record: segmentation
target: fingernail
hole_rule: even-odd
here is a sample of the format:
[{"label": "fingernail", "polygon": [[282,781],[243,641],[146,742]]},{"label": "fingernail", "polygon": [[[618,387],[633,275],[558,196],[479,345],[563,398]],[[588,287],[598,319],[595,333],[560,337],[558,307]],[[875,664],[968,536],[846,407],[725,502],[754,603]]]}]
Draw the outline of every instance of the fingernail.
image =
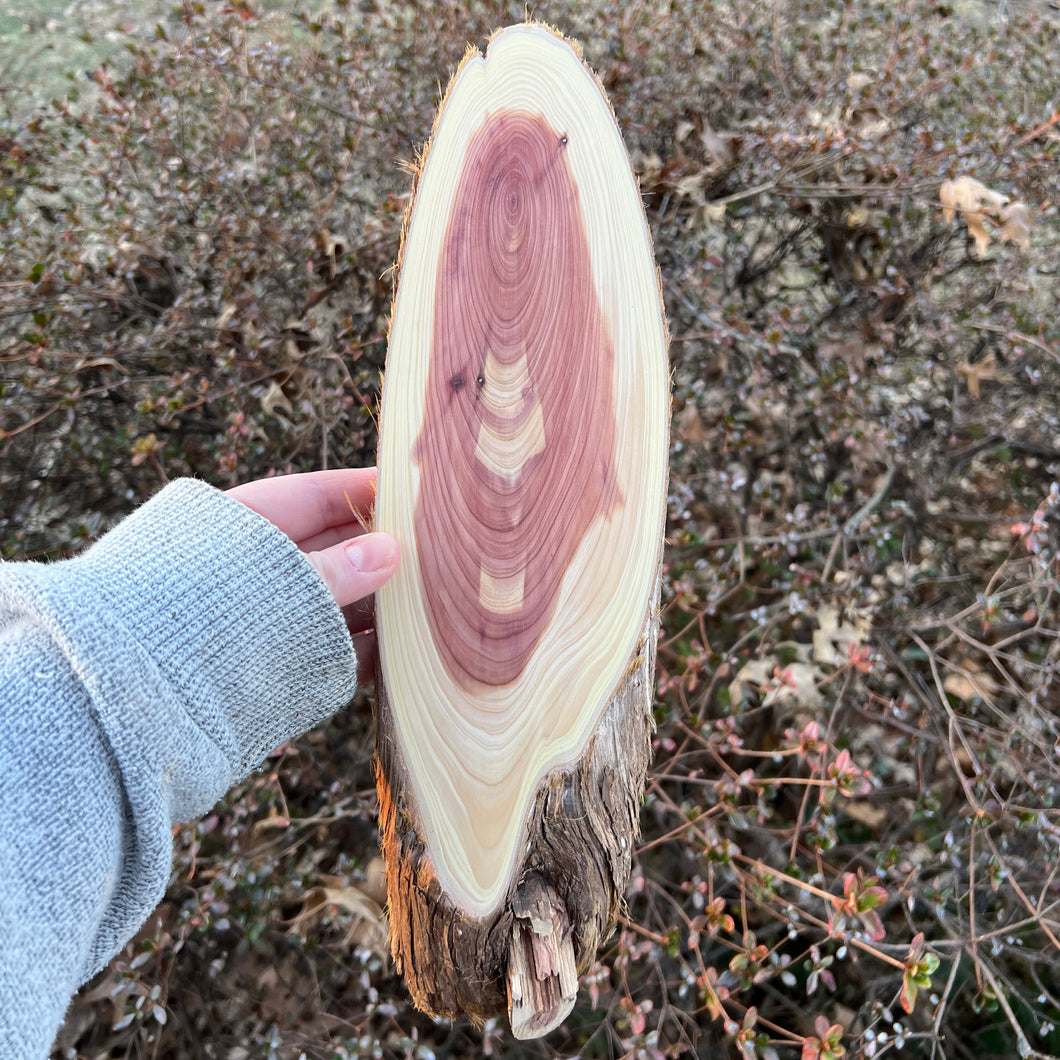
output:
[{"label": "fingernail", "polygon": [[389,534],[379,533],[371,533],[359,537],[353,542],[346,546],[345,553],[354,569],[362,573],[370,573],[394,566],[397,556],[396,542]]}]

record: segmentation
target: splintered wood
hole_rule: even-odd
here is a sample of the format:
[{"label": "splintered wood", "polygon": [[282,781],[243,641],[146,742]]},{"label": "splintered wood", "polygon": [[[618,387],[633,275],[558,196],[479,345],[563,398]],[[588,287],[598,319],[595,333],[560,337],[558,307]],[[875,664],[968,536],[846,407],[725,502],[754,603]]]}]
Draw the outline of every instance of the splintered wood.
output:
[{"label": "splintered wood", "polygon": [[379,593],[378,782],[393,956],[419,1006],[435,1014],[486,1019],[507,1009],[516,1035],[534,1038],[559,1024],[574,1005],[578,979],[615,923],[628,873],[650,748],[659,575],[666,491],[669,402],[666,329],[648,229],[623,143],[603,91],[574,46],[544,26],[527,23],[495,34],[485,55],[469,51],[450,85],[419,167],[405,228],[390,336],[380,430],[377,527],[398,537],[404,558],[398,575]]}]

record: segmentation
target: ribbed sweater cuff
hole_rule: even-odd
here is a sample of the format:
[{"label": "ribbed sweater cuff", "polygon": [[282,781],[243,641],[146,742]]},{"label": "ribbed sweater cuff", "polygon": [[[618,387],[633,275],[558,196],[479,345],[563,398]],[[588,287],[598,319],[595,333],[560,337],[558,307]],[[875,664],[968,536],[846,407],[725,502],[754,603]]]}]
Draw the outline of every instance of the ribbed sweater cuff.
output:
[{"label": "ribbed sweater cuff", "polygon": [[[192,781],[170,809],[175,820],[204,813],[231,783],[243,778],[275,747],[321,722],[350,701],[356,687],[356,658],[342,613],[314,568],[284,533],[250,509],[205,483],[185,478],[172,483],[73,562],[89,596],[97,593],[105,611],[119,618],[121,629],[114,631],[135,641],[181,700],[188,717],[223,752],[231,771],[220,790],[207,782],[202,790]],[[161,719],[123,711],[122,717],[103,720],[113,743],[124,733],[135,740],[137,724],[156,725]],[[93,698],[100,704],[123,703],[119,690]],[[90,680],[121,680],[123,676],[103,672]],[[159,741],[157,731],[140,734],[148,744]]]}]

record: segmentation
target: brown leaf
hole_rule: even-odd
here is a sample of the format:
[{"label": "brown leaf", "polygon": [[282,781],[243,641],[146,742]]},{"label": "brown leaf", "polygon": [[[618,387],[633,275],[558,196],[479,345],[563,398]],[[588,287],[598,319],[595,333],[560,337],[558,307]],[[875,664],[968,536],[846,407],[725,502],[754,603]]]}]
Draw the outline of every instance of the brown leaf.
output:
[{"label": "brown leaf", "polygon": [[708,158],[713,163],[713,171],[723,171],[732,166],[736,156],[736,146],[734,134],[716,132],[704,118],[704,127],[700,137]]},{"label": "brown leaf", "polygon": [[326,922],[334,920],[340,911],[351,915],[354,919],[346,934],[346,943],[363,946],[385,959],[389,956],[387,918],[381,906],[363,889],[353,884],[332,886],[323,885],[312,888],[303,895],[303,909],[287,923],[301,934],[308,934],[311,923],[319,919]]},{"label": "brown leaf", "polygon": [[882,806],[867,799],[865,800],[847,800],[843,805],[843,811],[853,819],[864,825],[875,833],[879,831],[881,827],[889,818],[889,811]]},{"label": "brown leaf", "polygon": [[1026,251],[1030,248],[1030,233],[1033,226],[1033,222],[1029,209],[1025,204],[1017,202],[1009,205],[1002,209],[1000,217],[1004,224],[998,238],[1003,242],[1012,242]]},{"label": "brown leaf", "polygon": [[292,404],[278,383],[273,379],[269,384],[261,398],[261,407],[264,414],[269,417],[275,417],[285,422],[282,416],[278,415],[277,410],[281,409],[289,413],[293,411]]},{"label": "brown leaf", "polygon": [[970,396],[976,400],[980,399],[980,387],[982,382],[996,380],[1001,376],[995,352],[991,351],[981,360],[975,363],[966,362],[957,366],[957,372],[965,378]]},{"label": "brown leaf", "polygon": [[692,403],[688,403],[675,417],[676,432],[682,440],[688,444],[700,444],[705,440],[706,434],[697,407]]},{"label": "brown leaf", "polygon": [[963,701],[988,700],[998,691],[997,683],[990,674],[974,668],[970,661],[966,661],[956,670],[949,672],[943,681],[943,689],[949,694]]},{"label": "brown leaf", "polygon": [[977,256],[983,257],[991,240],[985,226],[986,221],[1002,229],[999,238],[1004,242],[1012,242],[1026,249],[1029,245],[1032,223],[1029,209],[1023,203],[1011,203],[1007,196],[990,189],[971,176],[962,176],[956,180],[943,182],[939,190],[939,198],[943,208],[943,221],[948,224],[952,222],[956,213],[960,213],[974,239]]}]

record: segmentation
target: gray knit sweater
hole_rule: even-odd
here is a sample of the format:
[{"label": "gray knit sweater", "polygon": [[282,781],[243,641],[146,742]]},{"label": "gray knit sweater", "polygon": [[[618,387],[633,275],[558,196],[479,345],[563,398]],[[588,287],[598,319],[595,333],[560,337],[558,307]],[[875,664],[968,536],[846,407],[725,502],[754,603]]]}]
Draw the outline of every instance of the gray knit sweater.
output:
[{"label": "gray knit sweater", "polygon": [[312,566],[282,532],[241,504],[201,482],[175,481],[82,555],[52,564],[0,564],[0,1059],[45,1058],[73,991],[106,963],[141,926],[163,894],[171,868],[171,826],[206,812],[229,787],[252,771],[272,749],[323,720],[350,700],[356,685],[355,656],[341,611]]}]

